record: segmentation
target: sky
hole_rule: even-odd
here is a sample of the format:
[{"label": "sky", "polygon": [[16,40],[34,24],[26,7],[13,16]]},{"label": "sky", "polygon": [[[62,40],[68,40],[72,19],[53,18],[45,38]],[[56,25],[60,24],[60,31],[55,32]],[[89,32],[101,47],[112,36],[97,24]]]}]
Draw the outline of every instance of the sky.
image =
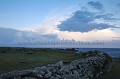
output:
[{"label": "sky", "polygon": [[97,41],[95,40],[104,41],[110,41],[114,44],[113,40],[118,41],[119,43],[120,39],[120,1],[118,0],[0,0],[0,44],[8,42],[6,43],[12,42],[25,41],[29,39],[42,40],[49,40],[47,39],[56,40],[60,40],[64,39],[67,40],[71,40],[73,39],[77,41]]},{"label": "sky", "polygon": [[79,2],[76,0],[77,1],[74,0],[74,2],[71,0],[67,1],[69,0],[0,0],[0,26],[14,28],[27,27],[34,26],[38,24],[39,25],[46,17],[47,16],[51,13],[55,11],[63,11],[67,8],[71,7],[71,5],[73,6],[75,5],[79,5],[75,3],[77,2],[75,1]]}]

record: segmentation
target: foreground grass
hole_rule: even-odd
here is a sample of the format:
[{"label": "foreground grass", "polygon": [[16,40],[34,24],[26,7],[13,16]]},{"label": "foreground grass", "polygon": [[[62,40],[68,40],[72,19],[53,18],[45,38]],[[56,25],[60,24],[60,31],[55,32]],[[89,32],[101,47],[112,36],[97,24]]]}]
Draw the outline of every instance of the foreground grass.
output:
[{"label": "foreground grass", "polygon": [[120,59],[116,58],[113,58],[113,67],[111,72],[105,74],[105,78],[103,79],[120,79]]},{"label": "foreground grass", "polygon": [[16,70],[27,69],[40,65],[44,65],[50,63],[55,63],[61,60],[65,62],[69,62],[73,60],[81,58],[80,57],[80,56],[72,52],[66,52],[62,50],[56,49],[33,49],[27,48],[29,49],[21,48],[0,48],[0,73],[4,73],[9,71]]}]

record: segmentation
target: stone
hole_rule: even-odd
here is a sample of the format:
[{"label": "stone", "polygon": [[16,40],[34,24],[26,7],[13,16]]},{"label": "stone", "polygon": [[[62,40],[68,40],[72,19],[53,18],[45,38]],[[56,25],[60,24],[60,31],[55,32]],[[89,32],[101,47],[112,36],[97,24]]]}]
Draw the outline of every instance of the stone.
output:
[{"label": "stone", "polygon": [[78,76],[80,74],[75,70],[71,71],[74,72],[72,73]]},{"label": "stone", "polygon": [[34,77],[38,79],[43,79],[43,75],[38,74],[38,73],[33,72],[29,74],[24,77]]},{"label": "stone", "polygon": [[43,76],[46,78],[49,78],[53,75],[51,74],[53,73],[49,72]]},{"label": "stone", "polygon": [[104,73],[105,73],[109,72],[112,68],[112,66],[111,61],[112,63],[111,57],[103,52],[97,51],[89,51],[91,52],[81,53],[80,52],[81,59],[75,60],[70,63],[67,63],[67,65],[64,65],[62,61],[59,62],[55,64],[49,64],[45,66],[42,66],[36,67],[31,70],[15,71],[9,72],[5,74],[1,74],[0,77],[0,79],[96,79],[100,78],[102,79],[101,75]]},{"label": "stone", "polygon": [[56,77],[53,79],[61,79],[57,77]]},{"label": "stone", "polygon": [[57,63],[54,65],[54,66],[58,68],[62,68],[63,66],[63,62],[61,61]]},{"label": "stone", "polygon": [[9,72],[5,74],[1,74],[1,78],[5,79],[12,78],[20,76],[27,75],[31,73],[33,71],[29,70],[23,70],[21,71],[15,71]]},{"label": "stone", "polygon": [[47,71],[49,71],[53,73],[57,72],[56,71],[56,68],[54,67],[49,67],[48,66]]},{"label": "stone", "polygon": [[53,76],[51,76],[50,79],[55,79],[55,77]]},{"label": "stone", "polygon": [[55,76],[59,78],[63,78],[61,76],[56,74]]},{"label": "stone", "polygon": [[33,69],[32,72],[37,74],[40,75],[45,75],[45,71],[48,69],[45,67],[37,67]]},{"label": "stone", "polygon": [[21,79],[21,77],[15,77],[12,79]]},{"label": "stone", "polygon": [[74,67],[70,64],[65,66],[64,66],[59,70],[62,71],[71,71]]},{"label": "stone", "polygon": [[36,79],[38,78],[28,77],[24,77],[24,78],[21,79]]}]

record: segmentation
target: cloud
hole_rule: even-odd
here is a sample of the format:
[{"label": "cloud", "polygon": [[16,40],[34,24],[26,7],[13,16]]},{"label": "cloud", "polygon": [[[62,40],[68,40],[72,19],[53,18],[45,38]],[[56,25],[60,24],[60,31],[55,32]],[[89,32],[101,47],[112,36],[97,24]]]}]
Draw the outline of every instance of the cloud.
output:
[{"label": "cloud", "polygon": [[112,14],[100,14],[95,16],[96,19],[102,19],[108,21],[115,21],[120,20],[119,18],[113,18],[114,14],[110,13]]},{"label": "cloud", "polygon": [[114,39],[120,39],[120,37],[111,37]]},{"label": "cloud", "polygon": [[5,42],[6,43],[11,42],[16,39],[17,35],[16,34],[17,32],[21,32],[19,31],[14,29],[6,28],[1,28],[0,26],[0,40],[1,42]]},{"label": "cloud", "polygon": [[[77,41],[79,40],[80,41],[92,41],[90,42],[98,40],[101,41],[99,40],[103,41],[101,40],[111,41],[111,37],[118,37],[118,35],[112,31],[108,29],[106,29],[98,31],[92,31],[83,33],[79,32],[75,32],[61,31],[57,34],[51,34],[41,35],[35,32],[29,31],[22,31],[14,29],[4,28],[0,28],[0,36],[2,36],[0,39],[0,46],[11,46],[15,44],[15,46],[17,46],[16,43],[21,42],[29,42],[33,43],[37,42],[41,41],[39,42],[46,41],[51,41],[49,40],[56,41],[62,41],[63,37],[65,40],[71,40],[73,39]],[[4,32],[4,36],[3,34]]]},{"label": "cloud", "polygon": [[60,21],[65,20],[67,17],[68,19],[68,16],[72,14],[71,9],[69,10],[71,11],[67,10],[69,11],[66,10],[65,12],[61,12],[57,11],[56,13],[56,11],[51,13],[47,15],[43,21],[41,22],[42,23],[33,27],[18,28],[17,27],[18,30],[27,31],[31,31],[36,32],[41,35],[51,34],[55,34],[59,32],[58,28],[57,27],[58,24],[60,24]]},{"label": "cloud", "polygon": [[96,1],[97,2],[93,1],[91,1],[87,3],[88,5],[98,10],[102,10],[103,8],[103,6],[100,2]]},{"label": "cloud", "polygon": [[58,25],[59,30],[63,31],[78,32],[88,32],[94,30],[100,30],[110,28],[115,28],[115,26],[107,24],[108,23],[101,23],[93,22],[97,19],[101,19],[102,18],[104,20],[108,21],[112,19],[112,20],[116,18],[111,18],[112,15],[108,14],[103,14],[105,15],[99,14],[98,14],[86,11],[85,11],[78,10],[74,12],[73,15],[74,16],[72,16],[68,19],[64,21],[60,22],[62,23]]},{"label": "cloud", "polygon": [[9,44],[7,45],[11,44],[15,44],[19,42],[32,41],[30,40],[35,41],[43,41],[54,40],[58,40],[57,35],[55,34],[46,34],[42,35],[36,32],[30,31],[23,31],[9,28],[1,28],[0,26],[0,44]]},{"label": "cloud", "polygon": [[94,41],[99,40],[104,41],[102,40],[111,41],[111,39],[114,35],[114,37],[118,37],[119,35],[109,29],[102,29],[104,30],[96,31],[91,31],[83,33],[79,32],[75,32],[61,31],[58,35],[58,36],[60,39],[64,39],[62,38],[69,40],[73,39],[77,41],[79,40],[80,41]]}]

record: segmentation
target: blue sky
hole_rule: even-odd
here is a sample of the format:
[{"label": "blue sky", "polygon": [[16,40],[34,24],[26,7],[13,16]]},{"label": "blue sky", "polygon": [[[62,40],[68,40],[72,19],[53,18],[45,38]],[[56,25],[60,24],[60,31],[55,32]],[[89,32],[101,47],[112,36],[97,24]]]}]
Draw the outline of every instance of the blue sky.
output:
[{"label": "blue sky", "polygon": [[[42,23],[46,16],[47,16],[52,12],[58,10],[61,12],[62,10],[63,12],[68,8],[74,6],[75,10],[77,8],[79,8],[78,4],[82,4],[82,5],[86,4],[86,3],[91,0],[0,0],[0,26],[5,27],[15,28],[24,27],[28,27],[37,25],[41,23]],[[120,1],[118,0],[93,0],[95,1],[99,1],[103,4],[104,4],[106,11],[111,12],[115,12],[113,13],[119,12],[119,11],[117,4],[118,3],[120,3]]]},{"label": "blue sky", "polygon": [[[84,41],[93,41],[100,40],[100,41],[104,40],[106,41],[119,40],[120,34],[120,9],[120,1],[118,0],[0,0],[0,33],[2,37],[0,37],[0,43],[4,42],[8,41],[9,42],[24,41],[28,39],[39,39],[46,40],[54,38],[56,40],[60,40],[64,38],[64,39],[69,40],[73,39],[79,41],[77,40]],[[9,39],[5,41],[4,41],[5,39]],[[114,37],[116,38],[111,38]]]},{"label": "blue sky", "polygon": [[73,0],[75,1],[69,0],[0,0],[0,26],[13,28],[20,27],[25,27],[34,26],[41,23],[49,13],[53,12],[54,10],[58,10],[60,11],[71,6],[77,5],[78,0]]}]

